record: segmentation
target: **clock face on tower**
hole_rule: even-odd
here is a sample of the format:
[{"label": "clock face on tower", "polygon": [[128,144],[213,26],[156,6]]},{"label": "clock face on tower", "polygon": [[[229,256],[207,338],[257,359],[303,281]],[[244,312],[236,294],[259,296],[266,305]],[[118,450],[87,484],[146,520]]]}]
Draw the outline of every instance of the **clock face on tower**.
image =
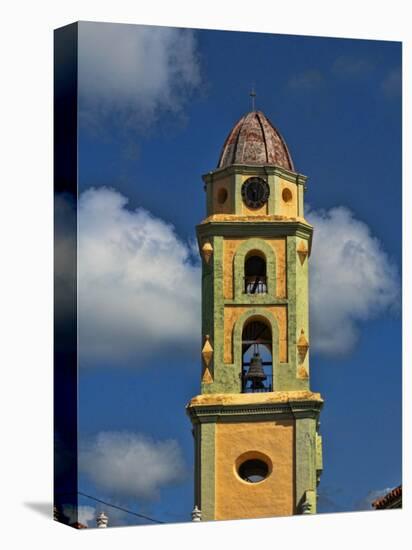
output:
[{"label": "clock face on tower", "polygon": [[244,182],[242,186],[241,192],[243,200],[246,205],[251,208],[259,208],[265,204],[268,199],[270,191],[269,187],[266,181],[261,178],[257,177],[251,177]]}]

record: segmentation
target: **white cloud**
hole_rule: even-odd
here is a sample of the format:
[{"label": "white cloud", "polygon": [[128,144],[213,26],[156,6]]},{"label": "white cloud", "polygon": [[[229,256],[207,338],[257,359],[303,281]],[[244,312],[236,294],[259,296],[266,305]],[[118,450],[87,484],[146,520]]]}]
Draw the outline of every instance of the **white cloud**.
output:
[{"label": "white cloud", "polygon": [[362,499],[355,503],[355,510],[365,510],[370,511],[375,509],[372,506],[372,502],[379,498],[384,496],[392,490],[392,488],[383,488],[385,489],[373,490],[369,491],[366,496]]},{"label": "white cloud", "polygon": [[175,440],[156,441],[140,434],[128,432],[100,432],[96,437],[89,441],[80,449],[79,458],[79,465],[80,471],[87,475],[101,490],[106,491],[112,496],[131,497],[135,499],[153,500],[158,498],[160,489],[165,486],[174,484],[185,478],[185,467],[181,449]]},{"label": "white cloud", "polygon": [[381,87],[383,94],[387,97],[397,97],[401,95],[402,91],[402,75],[401,68],[399,67],[392,70],[387,74],[382,82]]},{"label": "white cloud", "polygon": [[287,85],[290,89],[295,90],[307,91],[316,90],[324,84],[324,78],[322,74],[319,70],[315,69],[309,69],[299,73],[293,75],[288,81]]},{"label": "white cloud", "polygon": [[78,216],[78,287],[79,343],[81,363],[114,361],[119,365],[123,360],[139,367],[147,357],[164,354],[173,357],[194,357],[198,350],[200,338],[200,267],[192,264],[190,246],[178,239],[173,227],[140,208],[134,211],[126,209],[127,199],[116,191],[105,188],[88,190],[80,196]]},{"label": "white cloud", "polygon": [[95,526],[96,520],[96,511],[94,507],[90,506],[79,506],[78,513],[79,522],[89,527]]},{"label": "white cloud", "polygon": [[79,84],[80,114],[83,122],[93,125],[99,124],[105,116],[112,116],[112,120],[124,125],[146,125],[154,120],[161,111],[177,112],[181,110],[188,96],[200,83],[200,73],[194,33],[187,29],[123,24],[80,22],[79,27]]},{"label": "white cloud", "polygon": [[[79,232],[78,255],[78,306],[80,363],[87,366],[92,365],[142,366],[149,360],[167,356],[175,360],[189,361],[197,358],[200,342],[200,267],[192,262],[193,251],[190,244],[180,241],[172,226],[141,209],[133,211],[127,208],[127,199],[116,191],[105,188],[88,190],[80,196],[78,219]],[[311,261],[310,290],[311,346],[314,351],[327,355],[338,355],[350,352],[355,345],[362,322],[384,314],[399,305],[400,288],[398,271],[366,224],[354,218],[352,213],[343,206],[326,211],[309,211],[307,217],[315,227]]]},{"label": "white cloud", "polygon": [[369,75],[371,71],[375,68],[376,62],[372,59],[359,57],[359,56],[342,55],[336,58],[332,65],[332,72],[339,76],[344,78],[357,77],[361,77]]},{"label": "white cloud", "polygon": [[326,211],[308,211],[307,218],[315,226],[312,253],[310,264],[310,312],[312,349],[323,354],[343,354],[349,352],[355,345],[358,335],[358,322],[373,318],[389,310],[399,303],[399,283],[397,269],[390,261],[378,240],[372,236],[369,227],[364,223],[355,219],[350,211],[342,206]]},{"label": "white cloud", "polygon": [[77,508],[71,505],[63,505],[63,514],[68,520],[69,524],[79,522],[88,527],[96,527],[96,511],[94,507],[90,506],[78,506]]}]

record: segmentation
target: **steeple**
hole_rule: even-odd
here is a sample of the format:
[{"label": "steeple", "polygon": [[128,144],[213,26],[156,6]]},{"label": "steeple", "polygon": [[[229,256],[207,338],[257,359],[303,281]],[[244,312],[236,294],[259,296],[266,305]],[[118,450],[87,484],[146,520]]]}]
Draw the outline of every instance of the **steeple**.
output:
[{"label": "steeple", "polygon": [[186,409],[192,422],[195,441],[195,507],[202,511],[202,520],[266,517],[316,512],[316,488],[322,468],[321,438],[318,432],[318,420],[323,401],[320,395],[311,391],[309,361],[310,339],[308,308],[308,267],[313,227],[304,219],[304,196],[306,177],[295,171],[290,153],[281,135],[262,112],[253,110],[235,123],[224,144],[217,168],[203,176],[206,194],[206,217],[197,227],[197,238],[202,261],[202,297],[201,392],[190,401]]}]

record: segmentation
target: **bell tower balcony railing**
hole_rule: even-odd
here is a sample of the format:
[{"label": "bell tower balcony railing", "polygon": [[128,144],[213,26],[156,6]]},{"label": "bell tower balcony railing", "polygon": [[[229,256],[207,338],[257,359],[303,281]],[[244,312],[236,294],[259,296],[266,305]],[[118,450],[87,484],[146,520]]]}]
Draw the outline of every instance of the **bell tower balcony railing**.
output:
[{"label": "bell tower balcony railing", "polygon": [[241,377],[242,383],[242,393],[252,393],[269,392],[273,392],[273,375],[266,375],[266,378],[263,380],[254,380],[247,377],[246,370]]},{"label": "bell tower balcony railing", "polygon": [[267,293],[267,277],[262,275],[257,276],[253,275],[254,276],[244,276],[244,286],[246,294],[263,294]]}]

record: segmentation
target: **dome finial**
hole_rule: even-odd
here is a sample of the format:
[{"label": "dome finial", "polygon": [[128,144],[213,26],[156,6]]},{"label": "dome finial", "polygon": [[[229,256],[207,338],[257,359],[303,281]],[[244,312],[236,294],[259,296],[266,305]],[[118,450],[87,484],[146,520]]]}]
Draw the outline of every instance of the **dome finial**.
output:
[{"label": "dome finial", "polygon": [[249,94],[251,98],[252,107],[252,111],[255,112],[255,103],[256,93],[253,84],[250,94]]}]

